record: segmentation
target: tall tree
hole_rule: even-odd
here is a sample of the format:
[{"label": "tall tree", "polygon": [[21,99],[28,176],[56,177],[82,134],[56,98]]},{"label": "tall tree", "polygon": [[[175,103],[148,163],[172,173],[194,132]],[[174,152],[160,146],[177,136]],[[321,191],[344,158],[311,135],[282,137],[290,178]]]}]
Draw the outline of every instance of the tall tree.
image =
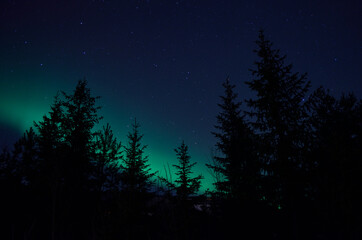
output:
[{"label": "tall tree", "polygon": [[255,51],[260,59],[255,62],[256,69],[251,70],[254,79],[246,82],[250,89],[254,91],[257,96],[253,99],[246,100],[247,105],[252,109],[247,113],[251,119],[250,124],[255,133],[259,135],[261,142],[261,147],[259,150],[259,156],[264,164],[264,179],[268,179],[263,186],[270,186],[263,189],[267,191],[267,199],[274,205],[279,208],[283,207],[296,201],[297,196],[303,195],[302,191],[303,187],[297,185],[301,182],[297,179],[301,174],[301,167],[303,164],[303,152],[305,148],[306,113],[304,100],[308,91],[310,86],[310,82],[306,80],[306,74],[292,73],[292,64],[287,65],[284,63],[286,56],[281,56],[279,49],[273,49],[271,41],[265,39],[263,31],[260,31],[259,38],[256,42],[259,48]]},{"label": "tall tree", "polygon": [[[93,172],[92,157],[94,156],[93,151],[93,140],[94,136],[93,129],[94,125],[102,118],[96,114],[100,107],[96,106],[97,97],[92,96],[90,90],[87,86],[87,80],[79,80],[73,94],[68,94],[64,92],[55,101],[50,112],[49,117],[45,116],[42,121],[36,125],[40,133],[40,138],[44,160],[48,160],[44,163],[44,169],[49,170],[49,174],[43,174],[49,177],[50,181],[52,197],[52,218],[53,225],[52,234],[52,238],[85,238],[89,232],[84,230],[90,225],[90,216],[91,198],[89,192],[91,188],[91,179]],[[65,222],[66,216],[71,216],[72,221]],[[56,233],[62,234],[58,237]]]},{"label": "tall tree", "polygon": [[67,169],[69,170],[68,175],[71,179],[71,185],[75,187],[79,187],[86,182],[91,171],[91,167],[92,141],[94,137],[92,130],[94,126],[102,117],[98,116],[97,111],[101,108],[96,105],[96,101],[99,97],[92,97],[90,90],[87,86],[87,82],[85,79],[79,81],[73,94],[69,95],[63,92],[64,100],[63,105],[65,112],[65,117],[66,121],[63,122],[65,133],[65,141],[68,145],[70,150],[69,163],[72,167]]},{"label": "tall tree", "polygon": [[258,165],[253,156],[254,152],[253,148],[254,148],[252,133],[245,122],[240,110],[241,102],[237,102],[237,95],[234,91],[235,85],[230,84],[229,77],[223,84],[225,94],[219,98],[223,101],[217,105],[221,108],[221,112],[217,116],[217,124],[215,127],[218,132],[212,132],[218,141],[216,146],[222,155],[214,157],[214,164],[207,164],[207,166],[217,173],[222,175],[223,179],[216,183],[216,189],[220,192],[225,194],[230,198],[250,198],[255,197],[255,192],[257,185],[257,180],[259,172]]}]

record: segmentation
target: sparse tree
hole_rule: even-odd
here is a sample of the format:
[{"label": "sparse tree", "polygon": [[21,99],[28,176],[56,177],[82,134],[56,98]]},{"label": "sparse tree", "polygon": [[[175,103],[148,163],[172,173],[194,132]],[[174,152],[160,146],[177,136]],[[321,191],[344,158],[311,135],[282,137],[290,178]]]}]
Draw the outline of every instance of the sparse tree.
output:
[{"label": "sparse tree", "polygon": [[178,177],[175,181],[175,185],[174,189],[175,189],[178,197],[182,202],[186,202],[190,196],[197,193],[201,185],[202,174],[195,177],[190,176],[193,174],[192,169],[196,164],[196,162],[192,163],[190,161],[191,157],[188,152],[188,147],[183,141],[181,146],[175,149],[176,154],[179,162],[173,165],[178,171],[174,174]]}]

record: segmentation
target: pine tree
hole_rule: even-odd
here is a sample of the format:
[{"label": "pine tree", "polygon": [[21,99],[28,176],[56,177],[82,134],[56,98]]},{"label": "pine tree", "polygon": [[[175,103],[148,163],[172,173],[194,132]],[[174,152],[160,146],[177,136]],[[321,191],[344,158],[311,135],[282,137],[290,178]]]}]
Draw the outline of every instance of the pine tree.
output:
[{"label": "pine tree", "polygon": [[250,99],[246,101],[251,110],[247,114],[251,119],[250,124],[255,133],[259,135],[261,142],[261,147],[259,150],[259,156],[264,164],[263,170],[265,179],[264,190],[270,203],[279,208],[286,204],[293,204],[296,200],[297,196],[303,195],[302,190],[302,186],[297,185],[301,182],[297,179],[301,174],[301,167],[303,164],[303,152],[305,148],[306,113],[304,100],[308,91],[310,86],[310,82],[306,80],[306,74],[292,73],[292,64],[285,65],[284,61],[286,57],[280,55],[280,51],[272,48],[272,43],[265,39],[263,31],[260,31],[257,43],[258,47],[255,51],[261,60],[255,62],[256,69],[251,70],[254,79],[245,83],[256,93],[255,99]]}]

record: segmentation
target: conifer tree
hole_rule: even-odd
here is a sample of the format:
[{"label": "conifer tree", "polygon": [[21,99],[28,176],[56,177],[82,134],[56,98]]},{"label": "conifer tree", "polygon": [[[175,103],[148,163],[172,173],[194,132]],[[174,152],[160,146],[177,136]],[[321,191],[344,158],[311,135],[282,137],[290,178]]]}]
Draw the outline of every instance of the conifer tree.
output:
[{"label": "conifer tree", "polygon": [[54,100],[54,102],[51,106],[51,110],[48,115],[50,116],[44,115],[42,121],[36,122],[34,124],[38,132],[38,138],[40,153],[40,157],[42,162],[41,166],[41,170],[46,177],[47,183],[49,183],[51,187],[54,187],[54,184],[59,184],[60,179],[64,177],[63,166],[64,151],[66,146],[64,142],[65,140],[64,121],[66,121],[64,118],[64,111],[62,107],[62,102],[59,97],[59,95],[57,95]]},{"label": "conifer tree", "polygon": [[102,238],[109,234],[112,234],[117,231],[119,220],[113,221],[117,218],[119,211],[118,202],[120,201],[119,197],[120,181],[120,162],[122,158],[121,144],[113,134],[113,131],[108,123],[101,130],[95,133],[95,137],[93,149],[94,182],[94,194],[95,198],[94,207],[91,209],[94,211],[92,232],[94,236],[101,234]]},{"label": "conifer tree", "polygon": [[188,147],[183,141],[181,145],[175,149],[176,154],[179,161],[178,164],[173,165],[178,171],[174,174],[179,177],[175,180],[176,184],[174,188],[175,189],[180,200],[183,202],[187,201],[190,195],[196,194],[200,188],[201,184],[202,174],[195,177],[190,176],[193,174],[192,169],[196,164],[196,162],[190,163],[191,157],[188,152]]},{"label": "conifer tree", "polygon": [[42,186],[45,193],[49,194],[48,198],[52,199],[49,207],[51,227],[51,239],[56,239],[61,228],[61,217],[64,212],[63,208],[65,204],[63,201],[64,198],[62,190],[64,188],[65,168],[70,166],[65,166],[65,160],[67,149],[67,145],[65,144],[64,117],[64,111],[62,107],[63,102],[60,99],[58,94],[54,99],[54,102],[51,106],[51,111],[49,112],[49,116],[44,115],[42,121],[36,122],[34,124],[39,133],[38,139],[40,152],[39,156],[41,160],[40,170],[44,180]]},{"label": "conifer tree", "polygon": [[132,126],[132,131],[128,133],[128,144],[124,148],[125,155],[122,161],[122,175],[121,173],[122,185],[123,191],[133,193],[145,193],[150,190],[154,180],[152,179],[155,173],[151,173],[150,165],[148,163],[148,157],[143,155],[145,155],[144,151],[148,145],[142,145],[141,141],[143,136],[139,131],[140,124],[135,120]]},{"label": "conifer tree", "polygon": [[230,147],[234,144],[238,134],[238,128],[241,122],[240,109],[241,102],[236,102],[237,95],[234,91],[235,85],[230,85],[229,76],[223,84],[224,90],[225,91],[224,96],[220,96],[222,103],[217,105],[223,110],[217,116],[217,123],[219,124],[214,127],[221,132],[213,132],[214,136],[218,139],[216,146],[218,150],[222,153],[222,156],[215,156],[214,159],[219,164],[215,165],[206,165],[215,171],[221,173],[224,179],[217,183],[216,188],[219,192],[226,193],[230,193],[233,179],[232,172],[236,169],[231,166],[237,161],[236,156],[230,156],[236,151]]},{"label": "conifer tree", "polygon": [[284,204],[295,202],[296,195],[303,195],[301,186],[296,186],[301,182],[297,179],[301,174],[301,167],[303,164],[303,152],[305,149],[306,113],[304,100],[308,91],[310,86],[310,82],[306,80],[306,74],[292,73],[292,64],[286,65],[284,61],[286,57],[280,55],[280,51],[272,48],[272,43],[265,39],[263,31],[260,31],[259,38],[256,42],[258,46],[256,52],[260,60],[255,62],[256,69],[251,70],[254,79],[246,82],[250,89],[254,91],[257,96],[253,99],[246,100],[247,105],[252,109],[247,113],[251,119],[250,124],[255,133],[259,135],[261,142],[261,147],[259,150],[259,156],[264,164],[263,170],[266,181],[264,185],[264,190],[268,192],[267,198],[271,203],[279,208]]},{"label": "conifer tree", "polygon": [[120,162],[122,158],[121,151],[121,143],[116,140],[118,139],[114,137],[113,132],[109,124],[105,125],[102,130],[96,133],[95,144],[95,165],[96,171],[95,175],[97,179],[97,187],[99,192],[104,191],[114,190],[118,190],[119,186]]},{"label": "conifer tree", "polygon": [[44,202],[42,198],[42,178],[40,168],[39,147],[36,134],[32,127],[30,129],[25,131],[24,135],[15,143],[14,148],[11,167],[12,173],[18,182],[13,185],[14,189],[10,192],[11,208],[9,209],[11,212],[12,228],[22,229],[25,238],[29,237],[32,230],[35,226],[36,220],[43,217],[43,210],[42,205]]},{"label": "conifer tree", "polygon": [[[325,89],[319,88],[312,94],[309,102],[311,107],[311,121],[313,137],[310,156],[312,169],[311,187],[312,191],[308,192],[310,197],[316,204],[315,208],[319,210],[319,216],[323,227],[330,230],[330,239],[337,234],[343,233],[344,236],[358,229],[358,219],[362,212],[360,204],[362,192],[362,179],[360,173],[362,170],[361,158],[362,152],[362,101],[356,98],[353,94],[343,95],[338,99],[333,96]],[[334,228],[338,225],[338,229]]]},{"label": "conifer tree", "polygon": [[[80,80],[72,94],[62,92],[61,95],[56,97],[54,103],[48,116],[44,116],[42,121],[35,124],[39,132],[39,142],[41,150],[41,157],[42,161],[41,168],[50,192],[51,204],[51,223],[52,239],[62,238],[85,238],[88,233],[85,229],[90,225],[91,205],[91,199],[90,195],[92,174],[94,172],[92,163],[93,151],[93,139],[94,135],[92,131],[95,124],[101,119],[97,114],[99,107],[96,106],[96,97],[91,96],[90,90],[87,86],[87,80]],[[72,221],[65,222],[66,217],[71,217]]]},{"label": "conifer tree", "polygon": [[150,166],[148,162],[148,156],[145,156],[145,150],[147,146],[141,143],[143,136],[139,131],[140,124],[135,120],[132,126],[132,130],[127,134],[128,141],[126,146],[124,146],[124,157],[122,158],[121,173],[121,191],[123,203],[122,204],[123,209],[122,216],[124,221],[123,225],[125,226],[125,238],[134,239],[141,239],[146,237],[145,235],[148,230],[147,228],[141,229],[139,227],[140,222],[146,220],[149,209],[149,202],[150,198],[153,194],[151,188],[154,183],[154,177],[156,173],[151,172]]},{"label": "conifer tree", "polygon": [[64,120],[62,124],[64,128],[64,140],[68,148],[68,156],[64,159],[67,161],[66,165],[72,168],[66,167],[67,180],[68,186],[72,188],[76,191],[75,188],[87,188],[86,184],[89,184],[89,178],[93,171],[91,162],[93,149],[92,150],[94,135],[92,131],[95,125],[103,117],[99,117],[97,113],[100,107],[96,105],[96,100],[100,97],[93,97],[90,90],[87,86],[87,81],[84,79],[79,81],[73,93],[71,94],[62,93],[64,99],[62,103],[62,106],[64,110]]},{"label": "conifer tree", "polygon": [[30,129],[25,131],[24,136],[15,143],[14,148],[13,156],[16,163],[16,174],[21,177],[21,184],[27,186],[36,187],[38,179],[39,173],[39,150],[38,145],[37,136],[32,127]]},{"label": "conifer tree", "polygon": [[237,102],[237,95],[234,91],[235,85],[230,84],[229,77],[223,84],[225,94],[219,98],[223,101],[217,105],[221,108],[221,112],[217,116],[217,124],[215,127],[218,131],[213,133],[218,141],[216,146],[222,155],[214,157],[215,164],[207,164],[207,166],[217,173],[221,175],[223,179],[216,183],[216,190],[224,194],[229,198],[239,199],[244,198],[254,198],[255,200],[257,181],[260,167],[253,156],[254,152],[253,136],[252,133],[244,121],[244,116],[241,115],[241,102]]}]

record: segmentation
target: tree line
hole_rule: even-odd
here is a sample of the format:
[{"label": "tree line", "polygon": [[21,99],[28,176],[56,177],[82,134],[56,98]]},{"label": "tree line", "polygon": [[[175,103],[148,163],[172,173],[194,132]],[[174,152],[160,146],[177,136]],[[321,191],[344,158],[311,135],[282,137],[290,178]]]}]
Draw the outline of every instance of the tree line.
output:
[{"label": "tree line", "polygon": [[124,144],[115,137],[109,123],[98,132],[93,129],[102,118],[98,113],[97,97],[93,97],[85,79],[80,80],[72,93],[60,92],[54,99],[50,112],[32,127],[15,143],[12,151],[5,149],[0,154],[1,229],[0,235],[2,239],[218,239],[244,238],[249,239],[267,238],[272,239],[357,239],[362,237],[361,205],[362,187],[362,101],[352,94],[344,94],[338,98],[322,87],[312,91],[306,74],[293,72],[293,65],[285,63],[286,59],[260,31],[255,52],[258,58],[251,70],[253,78],[244,84],[255,94],[253,98],[240,100],[229,78],[223,83],[224,94],[220,97],[219,112],[213,134],[217,140],[216,147],[217,153],[207,165],[214,178],[215,190],[199,194],[202,176],[193,173],[193,166],[187,144],[183,142],[175,151],[177,164],[172,165],[176,170],[174,182],[170,176],[162,177],[150,167],[143,142],[139,123],[135,120]]}]

